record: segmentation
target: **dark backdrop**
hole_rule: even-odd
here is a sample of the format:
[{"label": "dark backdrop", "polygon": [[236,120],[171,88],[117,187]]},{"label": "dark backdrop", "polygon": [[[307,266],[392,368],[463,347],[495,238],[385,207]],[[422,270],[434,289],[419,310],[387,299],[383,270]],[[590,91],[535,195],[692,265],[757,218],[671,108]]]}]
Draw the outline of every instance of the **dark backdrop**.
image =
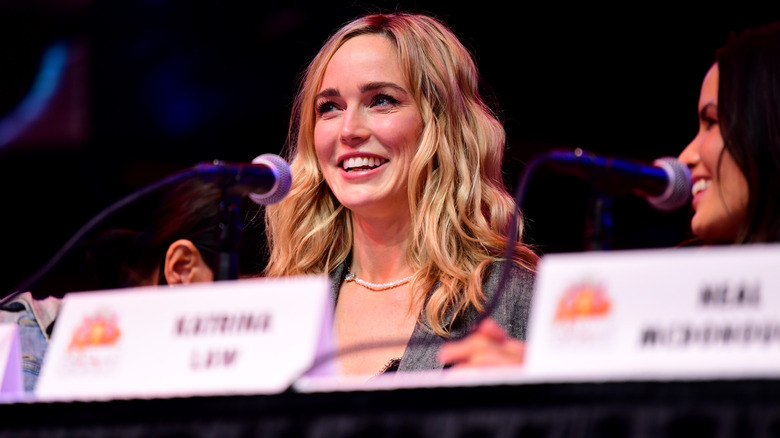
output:
[{"label": "dark backdrop", "polygon": [[[50,104],[17,136],[0,146],[0,185],[2,189],[5,261],[0,290],[4,294],[48,261],[75,231],[109,205],[140,188],[198,162],[214,160],[247,161],[264,152],[279,153],[286,138],[288,118],[298,73],[334,28],[363,12],[395,9],[432,13],[444,19],[475,53],[486,85],[506,125],[509,140],[505,170],[507,184],[513,189],[528,160],[547,149],[580,147],[595,153],[642,160],[677,154],[696,133],[696,107],[701,79],[711,63],[714,51],[731,32],[779,18],[776,10],[749,8],[718,10],[700,5],[688,12],[654,3],[639,3],[611,8],[544,6],[498,2],[339,2],[298,1],[276,6],[256,1],[20,1],[0,1],[0,57],[0,113],[11,118],[34,88],[48,49],[60,42],[70,55]],[[528,239],[541,254],[585,250],[592,190],[585,182],[542,169],[533,175],[524,205]],[[663,214],[649,207],[642,198],[627,196],[614,199],[614,233],[611,249],[645,248],[676,245],[687,237],[688,209]],[[261,238],[256,236],[243,257],[261,251]]]}]

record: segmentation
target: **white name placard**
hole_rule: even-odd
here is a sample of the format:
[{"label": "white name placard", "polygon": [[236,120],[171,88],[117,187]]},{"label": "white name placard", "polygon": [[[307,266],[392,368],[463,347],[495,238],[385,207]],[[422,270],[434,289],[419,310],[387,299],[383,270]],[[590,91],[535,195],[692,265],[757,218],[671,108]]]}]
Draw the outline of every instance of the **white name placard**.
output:
[{"label": "white name placard", "polygon": [[579,380],[775,377],[780,376],[780,244],[562,254],[546,255],[540,262],[529,326],[525,372],[530,376],[541,376],[550,380]]},{"label": "white name placard", "polygon": [[41,399],[83,399],[150,398],[202,395],[276,393],[285,390],[297,378],[306,373],[327,374],[332,372],[328,365],[309,371],[316,356],[332,350],[332,302],[329,283],[325,275],[266,279],[247,279],[171,287],[155,287],[74,293],[65,295],[36,388],[36,396]]},{"label": "white name placard", "polygon": [[18,329],[16,323],[2,323],[0,326],[0,379],[0,393],[6,396],[23,393],[24,389],[22,370],[22,362]]}]

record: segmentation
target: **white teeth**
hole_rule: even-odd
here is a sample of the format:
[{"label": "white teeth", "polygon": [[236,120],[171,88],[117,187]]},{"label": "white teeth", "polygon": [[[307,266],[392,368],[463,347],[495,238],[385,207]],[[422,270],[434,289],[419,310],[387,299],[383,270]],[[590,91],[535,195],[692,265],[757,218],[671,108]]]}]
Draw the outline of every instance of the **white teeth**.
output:
[{"label": "white teeth", "polygon": [[698,179],[692,186],[692,195],[694,196],[698,193],[706,189],[710,186],[712,181],[709,179]]},{"label": "white teeth", "polygon": [[373,157],[354,157],[346,159],[342,162],[342,167],[346,170],[361,167],[365,167],[372,168],[377,167],[385,163],[387,160],[381,158]]}]

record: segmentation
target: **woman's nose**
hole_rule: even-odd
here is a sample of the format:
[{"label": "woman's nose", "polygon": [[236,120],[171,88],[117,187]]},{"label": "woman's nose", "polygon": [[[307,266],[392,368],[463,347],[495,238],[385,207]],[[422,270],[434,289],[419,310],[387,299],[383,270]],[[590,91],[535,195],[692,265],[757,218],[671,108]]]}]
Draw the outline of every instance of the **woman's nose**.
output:
[{"label": "woman's nose", "polygon": [[363,142],[369,135],[370,131],[365,120],[366,116],[362,111],[350,109],[345,112],[341,129],[340,138],[343,143],[349,145],[356,145]]},{"label": "woman's nose", "polygon": [[697,135],[683,150],[678,156],[678,160],[685,164],[690,168],[694,167],[700,161],[699,148],[699,136]]}]

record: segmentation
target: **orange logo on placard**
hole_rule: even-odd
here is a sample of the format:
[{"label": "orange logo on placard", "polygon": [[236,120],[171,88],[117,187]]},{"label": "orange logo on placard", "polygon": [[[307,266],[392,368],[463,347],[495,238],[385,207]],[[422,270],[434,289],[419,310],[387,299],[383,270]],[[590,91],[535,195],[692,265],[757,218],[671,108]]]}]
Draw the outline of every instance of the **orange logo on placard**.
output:
[{"label": "orange logo on placard", "polygon": [[113,345],[120,336],[120,331],[118,327],[116,316],[113,314],[98,314],[92,317],[85,317],[81,324],[74,331],[70,345],[69,350],[77,349],[80,350],[90,346],[109,345]]},{"label": "orange logo on placard", "polygon": [[556,321],[572,321],[583,318],[603,316],[609,313],[611,304],[603,286],[589,283],[582,283],[569,288],[561,299],[558,306],[556,317]]}]

